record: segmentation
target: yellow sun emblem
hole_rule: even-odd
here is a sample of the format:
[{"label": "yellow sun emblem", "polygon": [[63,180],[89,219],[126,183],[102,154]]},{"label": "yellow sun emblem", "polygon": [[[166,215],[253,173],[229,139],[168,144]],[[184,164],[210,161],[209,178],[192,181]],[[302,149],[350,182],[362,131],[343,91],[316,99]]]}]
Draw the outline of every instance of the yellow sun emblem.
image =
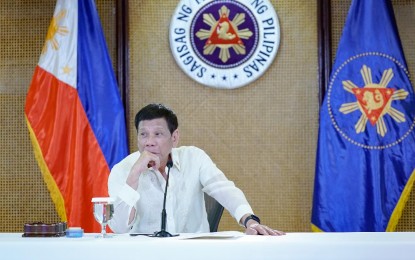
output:
[{"label": "yellow sun emblem", "polygon": [[204,48],[203,55],[211,55],[217,47],[220,48],[219,58],[224,64],[229,60],[230,56],[229,48],[233,48],[236,54],[246,54],[245,45],[241,39],[248,39],[254,34],[248,29],[239,30],[238,26],[245,22],[245,13],[240,13],[236,14],[233,20],[229,20],[229,16],[230,10],[226,6],[222,6],[219,12],[220,17],[217,21],[212,14],[203,14],[203,21],[212,28],[209,29],[211,30],[201,29],[195,35],[201,40],[207,39]]},{"label": "yellow sun emblem", "polygon": [[386,114],[390,115],[392,119],[399,123],[405,122],[405,118],[404,114],[391,106],[391,101],[396,100],[403,100],[408,96],[408,92],[402,89],[398,90],[391,88],[387,88],[388,83],[390,82],[394,75],[392,69],[385,70],[378,85],[372,82],[372,78],[371,69],[364,64],[360,71],[364,81],[365,86],[362,88],[357,87],[354,83],[349,80],[342,82],[344,89],[352,94],[356,97],[357,101],[349,103],[342,104],[339,111],[345,114],[348,114],[356,110],[360,110],[362,114],[355,126],[356,133],[360,133],[365,131],[368,120],[372,126],[376,125],[377,129],[377,133],[383,137],[388,132],[383,118]]},{"label": "yellow sun emblem", "polygon": [[57,33],[58,34],[60,35],[64,35],[68,34],[69,30],[66,26],[61,26],[60,24],[65,17],[67,12],[66,10],[61,10],[57,15],[53,17],[47,32],[45,43],[42,50],[42,54],[46,53],[48,49],[48,45],[50,44],[52,48],[52,49],[57,50],[59,49],[59,44],[56,38]]}]

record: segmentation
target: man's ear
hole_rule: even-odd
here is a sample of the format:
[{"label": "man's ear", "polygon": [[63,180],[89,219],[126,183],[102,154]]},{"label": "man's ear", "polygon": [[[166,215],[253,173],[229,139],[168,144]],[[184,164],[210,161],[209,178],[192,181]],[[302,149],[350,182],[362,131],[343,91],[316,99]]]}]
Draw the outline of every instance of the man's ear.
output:
[{"label": "man's ear", "polygon": [[179,142],[179,129],[177,129],[172,133],[173,147],[177,147],[177,146]]}]

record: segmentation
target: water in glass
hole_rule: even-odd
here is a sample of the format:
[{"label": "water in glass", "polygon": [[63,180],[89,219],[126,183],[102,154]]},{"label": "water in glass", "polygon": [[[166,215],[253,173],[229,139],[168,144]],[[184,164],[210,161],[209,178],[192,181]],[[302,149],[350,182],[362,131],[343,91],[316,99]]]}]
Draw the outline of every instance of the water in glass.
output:
[{"label": "water in glass", "polygon": [[103,237],[108,237],[108,235],[106,232],[106,226],[111,219],[112,219],[114,211],[114,207],[113,202],[110,198],[93,198],[92,200],[93,204],[93,208],[94,216],[97,222],[101,224],[101,232],[100,236]]}]

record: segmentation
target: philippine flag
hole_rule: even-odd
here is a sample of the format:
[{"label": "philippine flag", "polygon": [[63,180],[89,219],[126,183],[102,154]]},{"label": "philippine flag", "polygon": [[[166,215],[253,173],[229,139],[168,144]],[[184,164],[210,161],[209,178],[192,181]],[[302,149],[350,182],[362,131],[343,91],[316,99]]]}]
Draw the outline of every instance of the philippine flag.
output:
[{"label": "philippine flag", "polygon": [[45,43],[28,92],[25,107],[26,119],[37,161],[61,220],[68,222],[68,226],[82,227],[87,232],[99,232],[100,228],[93,215],[91,198],[108,196],[107,181],[111,167],[128,154],[125,120],[124,112],[108,52],[94,0],[58,0],[52,21],[48,30]]}]

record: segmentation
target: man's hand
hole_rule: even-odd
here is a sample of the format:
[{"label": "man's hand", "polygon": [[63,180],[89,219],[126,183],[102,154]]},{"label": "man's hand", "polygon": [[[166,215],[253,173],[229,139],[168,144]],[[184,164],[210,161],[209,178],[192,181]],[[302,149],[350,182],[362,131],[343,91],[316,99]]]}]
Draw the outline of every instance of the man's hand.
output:
[{"label": "man's hand", "polygon": [[246,228],[245,233],[248,235],[267,235],[276,236],[285,235],[285,233],[281,231],[275,230],[267,226],[263,225],[259,223],[253,218],[248,219],[246,222],[247,218],[252,214],[245,214],[241,219],[240,221],[241,225],[246,225]]},{"label": "man's hand", "polygon": [[285,233],[284,232],[272,229],[270,227],[256,223],[253,223],[247,226],[245,233],[248,235],[265,235],[276,236],[285,235]]},{"label": "man's hand", "polygon": [[139,176],[144,172],[150,167],[151,167],[155,170],[157,170],[160,166],[160,160],[158,156],[152,153],[147,151],[143,151],[137,161],[136,161],[131,169],[126,182],[129,185],[134,189],[137,189],[138,185]]}]

